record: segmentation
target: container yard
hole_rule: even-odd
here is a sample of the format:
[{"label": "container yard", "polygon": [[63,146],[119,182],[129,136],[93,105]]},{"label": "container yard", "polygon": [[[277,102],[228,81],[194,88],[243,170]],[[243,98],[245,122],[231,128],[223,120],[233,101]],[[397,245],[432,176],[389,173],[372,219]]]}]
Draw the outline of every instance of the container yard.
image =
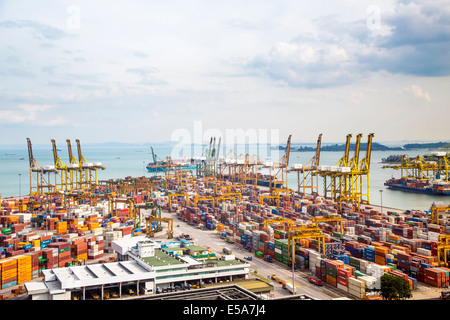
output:
[{"label": "container yard", "polygon": [[[381,289],[381,276],[399,277],[407,281],[414,298],[423,299],[422,292],[428,292],[430,298],[435,298],[450,285],[449,251],[450,226],[447,214],[450,209],[441,203],[430,204],[430,211],[409,210],[405,211],[374,206],[365,200],[369,195],[362,193],[349,193],[336,185],[329,189],[330,197],[298,192],[286,187],[284,178],[287,171],[304,169],[324,179],[343,180],[365,177],[369,172],[370,147],[362,161],[355,164],[346,151],[343,162],[329,168],[319,167],[319,150],[311,167],[295,165],[289,166],[289,137],[285,155],[273,165],[281,172],[264,178],[268,186],[258,184],[252,167],[268,165],[257,161],[217,161],[213,158],[200,170],[182,170],[178,164],[161,163],[162,174],[154,177],[126,177],[122,179],[102,181],[97,179],[96,172],[102,166],[61,167],[45,174],[54,175],[48,180],[61,179],[73,169],[84,173],[54,184],[43,183],[37,178],[28,195],[1,199],[0,222],[0,267],[2,299],[26,298],[40,300],[97,300],[130,298],[203,288],[220,284],[257,278],[256,274],[271,285],[265,300],[291,296],[318,299],[343,297],[358,300],[380,300],[381,296],[371,292]],[[30,156],[30,180],[45,173],[33,159],[31,145],[28,140]],[[306,181],[299,178],[299,185]]]}]

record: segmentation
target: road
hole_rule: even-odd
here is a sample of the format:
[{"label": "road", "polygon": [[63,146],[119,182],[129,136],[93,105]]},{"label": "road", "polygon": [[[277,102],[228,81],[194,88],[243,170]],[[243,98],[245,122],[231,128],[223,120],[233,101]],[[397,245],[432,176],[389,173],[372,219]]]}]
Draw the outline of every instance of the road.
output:
[{"label": "road", "polygon": [[[178,219],[176,215],[163,210],[160,215],[164,218],[174,218],[174,238],[183,233],[187,233],[193,238],[195,243],[199,245],[206,246],[212,251],[218,254],[222,254],[223,247],[227,247],[231,249],[236,257],[242,259],[250,255],[253,257],[252,261],[248,261],[251,266],[251,277],[256,277],[252,272],[257,271],[258,276],[268,279],[272,274],[276,274],[280,278],[286,282],[292,284],[293,280],[292,273],[292,269],[277,261],[270,263],[258,258],[252,253],[248,252],[239,244],[231,244],[222,239],[217,231],[205,230],[201,230]],[[310,274],[309,270],[301,271],[295,270],[295,280],[294,284],[298,294],[305,294],[321,300],[329,300],[333,298],[345,296],[351,297],[331,286],[326,284],[322,287],[311,284],[307,279],[308,275]],[[279,284],[272,280],[271,283],[274,287],[274,293],[275,297],[290,295],[290,293]],[[156,239],[164,239],[167,235],[167,230],[163,225],[164,231],[156,235]]]}]

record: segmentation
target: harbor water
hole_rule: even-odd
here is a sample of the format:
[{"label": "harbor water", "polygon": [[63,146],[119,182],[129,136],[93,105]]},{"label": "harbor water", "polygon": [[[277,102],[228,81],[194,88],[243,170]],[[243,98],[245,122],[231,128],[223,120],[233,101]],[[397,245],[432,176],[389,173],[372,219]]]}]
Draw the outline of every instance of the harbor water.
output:
[{"label": "harbor water", "polygon": [[[381,160],[394,153],[405,153],[412,157],[429,153],[429,151],[397,152],[387,151],[372,151],[369,181],[370,191],[370,203],[377,206],[382,205],[386,208],[395,208],[401,210],[411,209],[416,210],[428,210],[433,202],[442,202],[447,206],[450,202],[450,197],[410,193],[387,189],[383,183],[391,177],[400,177],[400,171],[392,169],[382,169]],[[149,145],[139,145],[125,144],[123,145],[91,145],[82,146],[82,152],[85,159],[89,162],[101,162],[107,169],[98,171],[98,179],[103,180],[123,178],[127,176],[137,177],[155,175],[148,172],[145,167],[152,157]],[[2,198],[29,194],[30,183],[28,153],[25,142],[23,147],[10,147],[0,146],[0,194]],[[50,146],[33,146],[33,156],[42,165],[54,165],[53,152]],[[290,164],[305,164],[314,156],[315,152],[298,152],[292,151],[290,155]],[[343,152],[321,152],[320,165],[335,165],[343,155]],[[153,149],[160,159],[172,154],[172,146],[154,146]],[[297,191],[297,173],[291,172],[288,177],[289,187]],[[69,163],[67,148],[62,148],[58,153],[59,158],[65,163]],[[366,151],[361,151],[360,160],[364,157]],[[323,195],[323,188],[319,187],[319,194]],[[257,153],[249,149],[249,155]],[[224,149],[219,155],[227,154]],[[319,178],[320,185],[323,178]],[[73,150],[75,155],[77,150]],[[283,151],[279,151],[282,156]]]}]

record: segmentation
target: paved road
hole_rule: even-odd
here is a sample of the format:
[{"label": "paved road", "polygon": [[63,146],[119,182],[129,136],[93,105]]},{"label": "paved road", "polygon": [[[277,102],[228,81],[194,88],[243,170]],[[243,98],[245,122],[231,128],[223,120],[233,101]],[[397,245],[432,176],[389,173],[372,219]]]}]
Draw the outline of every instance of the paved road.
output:
[{"label": "paved road", "polygon": [[[220,236],[217,231],[201,230],[178,219],[175,214],[162,211],[162,217],[174,218],[174,238],[183,233],[187,233],[194,239],[196,244],[206,246],[218,254],[222,254],[223,247],[227,247],[231,249],[236,257],[243,259],[250,255],[254,258],[249,263],[251,266],[251,272],[257,271],[257,274],[261,277],[268,279],[272,274],[276,274],[280,278],[287,282],[292,284],[292,270],[282,263],[275,261],[271,263],[259,259],[252,253],[247,252],[241,244],[231,244],[220,238]],[[337,297],[345,296],[345,294],[328,285],[321,287],[315,286],[306,279],[309,274],[309,270],[302,272],[295,270],[295,285],[297,289],[297,294],[305,294],[323,300],[328,300]],[[276,297],[290,295],[290,293],[279,284],[271,280],[271,284],[275,287],[273,293]],[[162,239],[167,236],[165,227],[164,231],[156,236]]]}]

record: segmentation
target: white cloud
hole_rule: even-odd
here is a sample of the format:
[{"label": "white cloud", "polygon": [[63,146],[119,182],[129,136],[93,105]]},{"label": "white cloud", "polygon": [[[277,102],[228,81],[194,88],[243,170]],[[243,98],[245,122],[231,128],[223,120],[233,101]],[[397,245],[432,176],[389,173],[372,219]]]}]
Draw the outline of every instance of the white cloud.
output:
[{"label": "white cloud", "polygon": [[32,122],[36,120],[39,112],[47,110],[52,107],[49,105],[39,105],[23,104],[17,105],[17,109],[11,110],[0,110],[0,121],[4,123],[14,124],[15,123]]},{"label": "white cloud", "polygon": [[410,93],[414,96],[420,99],[423,99],[428,102],[431,102],[431,98],[428,92],[424,91],[420,86],[416,85],[411,85],[410,87],[404,88],[404,90],[405,92]]}]

